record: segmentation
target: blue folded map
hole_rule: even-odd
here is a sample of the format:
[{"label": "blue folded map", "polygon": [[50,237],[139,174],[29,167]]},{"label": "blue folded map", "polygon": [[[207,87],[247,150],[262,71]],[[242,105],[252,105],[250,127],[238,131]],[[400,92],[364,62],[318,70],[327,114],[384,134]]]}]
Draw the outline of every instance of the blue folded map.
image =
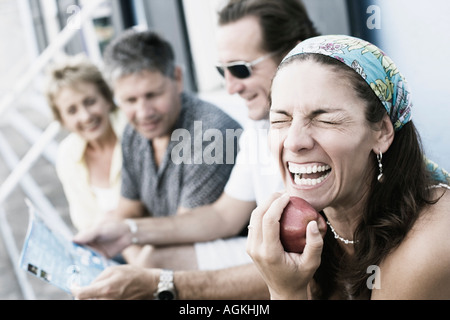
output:
[{"label": "blue folded map", "polygon": [[73,285],[84,286],[89,284],[107,267],[117,264],[116,262],[103,256],[90,248],[73,243],[69,238],[56,230],[50,228],[48,224],[44,221],[43,216],[31,203],[28,203],[30,214],[29,218],[30,220],[20,259],[20,267],[37,277],[69,293],[70,289]]}]

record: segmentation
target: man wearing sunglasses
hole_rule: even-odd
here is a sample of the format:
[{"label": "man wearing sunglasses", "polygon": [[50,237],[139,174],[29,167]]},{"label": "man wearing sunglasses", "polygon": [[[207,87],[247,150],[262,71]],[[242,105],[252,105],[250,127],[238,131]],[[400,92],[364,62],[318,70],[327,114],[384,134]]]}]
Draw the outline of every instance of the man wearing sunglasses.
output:
[{"label": "man wearing sunglasses", "polygon": [[[173,254],[168,261],[156,246],[174,246],[184,253],[181,257],[191,256],[196,265],[194,270],[173,271],[153,268],[149,269],[127,265],[109,268],[90,287],[73,289],[75,297],[81,299],[98,298],[121,299],[131,298],[140,299],[166,298],[171,299],[268,299],[268,291],[256,268],[245,253],[245,238],[236,236],[248,223],[252,211],[283,185],[278,170],[272,165],[267,144],[267,135],[269,108],[268,97],[272,78],[279,63],[286,53],[300,41],[317,34],[300,0],[231,0],[219,13],[219,29],[217,40],[219,56],[217,69],[224,77],[227,91],[231,94],[239,94],[246,102],[249,121],[240,139],[240,151],[230,178],[223,193],[216,202],[206,206],[198,207],[182,215],[165,218],[154,218],[134,219],[134,228],[129,228],[126,223],[117,223],[104,228],[102,232],[77,240],[81,243],[100,245],[114,254],[134,242],[147,245],[148,251],[154,253],[142,265],[168,269],[178,256]],[[227,265],[226,258],[231,258],[232,262]]]}]

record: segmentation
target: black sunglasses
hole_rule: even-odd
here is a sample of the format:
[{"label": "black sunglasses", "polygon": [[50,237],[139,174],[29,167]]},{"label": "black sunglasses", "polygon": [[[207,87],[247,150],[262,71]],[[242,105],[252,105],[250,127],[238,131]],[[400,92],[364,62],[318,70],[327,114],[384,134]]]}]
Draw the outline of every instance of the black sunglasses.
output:
[{"label": "black sunglasses", "polygon": [[250,62],[242,61],[238,61],[225,64],[217,64],[216,67],[219,73],[224,77],[225,75],[225,67],[235,78],[243,79],[247,78],[251,76],[252,68],[255,65],[263,61],[275,53],[270,53],[266,55],[256,59]]}]

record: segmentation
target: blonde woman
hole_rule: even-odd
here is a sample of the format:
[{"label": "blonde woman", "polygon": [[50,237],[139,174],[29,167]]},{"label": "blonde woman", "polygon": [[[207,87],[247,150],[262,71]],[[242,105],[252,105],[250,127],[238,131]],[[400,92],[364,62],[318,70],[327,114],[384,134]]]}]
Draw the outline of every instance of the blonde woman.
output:
[{"label": "blonde woman", "polygon": [[61,143],[59,148],[56,165],[57,174],[63,186],[69,205],[72,223],[78,231],[85,230],[102,220],[107,214],[116,208],[120,194],[122,155],[120,142],[122,132],[126,124],[126,120],[114,103],[113,95],[98,68],[86,58],[80,55],[68,58],[62,62],[55,64],[50,68],[47,81],[46,92],[48,102],[55,117],[70,133]]}]

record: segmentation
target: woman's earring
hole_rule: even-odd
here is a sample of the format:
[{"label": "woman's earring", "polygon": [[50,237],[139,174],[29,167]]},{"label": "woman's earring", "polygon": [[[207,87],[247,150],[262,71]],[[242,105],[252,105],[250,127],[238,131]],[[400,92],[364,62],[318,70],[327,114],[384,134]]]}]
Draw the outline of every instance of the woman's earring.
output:
[{"label": "woman's earring", "polygon": [[382,152],[380,151],[378,155],[377,153],[377,157],[379,169],[379,174],[377,178],[379,182],[382,182],[383,180],[383,176],[382,159]]}]

